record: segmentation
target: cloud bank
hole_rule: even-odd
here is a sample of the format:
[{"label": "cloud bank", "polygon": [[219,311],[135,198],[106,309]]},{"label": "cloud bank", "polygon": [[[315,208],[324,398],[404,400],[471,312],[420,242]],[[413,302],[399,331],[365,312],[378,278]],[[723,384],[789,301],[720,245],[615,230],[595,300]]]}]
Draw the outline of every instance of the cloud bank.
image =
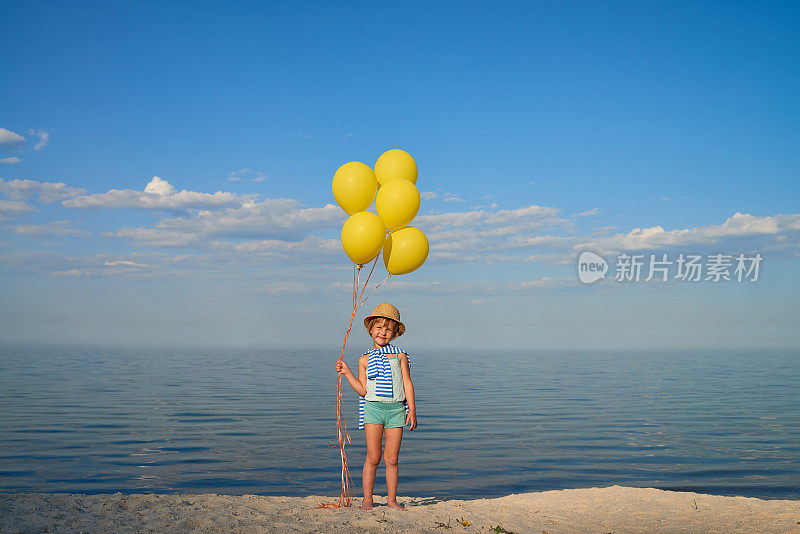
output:
[{"label": "cloud bank", "polygon": [[627,233],[619,233],[610,237],[583,242],[575,246],[576,249],[584,248],[607,252],[653,250],[665,247],[683,246],[687,247],[719,244],[734,238],[761,237],[771,238],[768,243],[780,242],[788,238],[790,234],[800,231],[800,214],[767,216],[760,217],[737,212],[722,224],[683,229],[667,230],[660,226],[645,228],[635,228]]},{"label": "cloud bank", "polygon": [[153,228],[121,228],[114,236],[132,239],[142,243],[158,246],[181,246],[195,243],[208,242],[212,238],[250,239],[261,238],[297,241],[310,232],[317,230],[333,229],[344,221],[344,215],[338,207],[328,204],[320,208],[304,208],[296,201],[288,199],[267,199],[262,202],[249,201],[236,208],[228,208],[216,211],[201,211],[195,215],[162,220]]},{"label": "cloud bank", "polygon": [[18,179],[5,181],[0,177],[0,191],[9,198],[16,200],[22,200],[37,196],[41,202],[50,203],[65,198],[69,198],[84,193],[85,190],[68,186],[63,183],[40,182],[32,180],[22,180]]},{"label": "cloud bank", "polygon": [[17,145],[21,144],[25,142],[25,138],[17,133],[11,131],[4,128],[0,128],[0,145]]},{"label": "cloud bank", "polygon": [[490,211],[482,209],[463,212],[456,212],[419,216],[414,220],[413,225],[418,226],[427,234],[431,245],[431,259],[474,262],[489,264],[517,259],[522,249],[538,245],[543,246],[557,245],[572,238],[557,236],[542,236],[542,231],[572,232],[574,222],[561,216],[561,209],[532,205],[518,209]]},{"label": "cloud bank", "polygon": [[[315,265],[316,272],[302,287],[315,288],[313,277],[322,277],[320,265],[350,267],[337,237],[346,215],[333,203],[310,208],[293,199],[254,200],[254,195],[239,195],[227,192],[207,193],[176,189],[171,183],[156,176],[141,190],[112,190],[99,194],[85,194],[84,190],[61,183],[0,179],[0,192],[9,199],[0,201],[0,227],[10,237],[26,238],[26,242],[80,238],[85,243],[98,236],[128,241],[131,246],[163,250],[145,262],[136,257],[95,258],[87,262],[72,257],[63,264],[53,261],[47,272],[52,276],[80,277],[113,275],[161,277],[212,272],[238,277],[276,276],[287,265]],[[501,263],[523,265],[535,262],[558,269],[573,264],[576,250],[591,249],[601,253],[655,251],[670,247],[682,247],[689,252],[728,250],[732,253],[756,250],[800,257],[800,213],[760,216],[737,212],[718,225],[668,229],[660,225],[621,232],[595,218],[602,214],[601,207],[569,215],[554,207],[531,205],[513,209],[482,208],[419,215],[412,224],[427,233],[431,247],[429,266],[455,263],[486,265]],[[83,231],[77,221],[47,219],[24,225],[12,222],[39,210],[25,201],[34,198],[45,203],[61,200],[61,205],[72,210],[93,209],[165,210],[179,212],[147,226],[120,226],[115,214],[108,218],[112,226],[101,233]],[[568,280],[546,272],[531,280],[515,282],[517,289],[538,289],[564,286]],[[174,257],[169,249],[181,248]]]},{"label": "cloud bank", "polygon": [[184,190],[178,191],[168,182],[155,175],[143,191],[131,190],[120,190],[112,189],[106,193],[78,196],[62,202],[65,207],[79,209],[109,209],[122,208],[142,210],[175,210],[198,209],[215,209],[232,206],[240,205],[248,199],[232,193],[219,191],[212,194]]},{"label": "cloud bank", "polygon": [[0,200],[0,221],[10,218],[20,216],[37,210],[31,206],[23,202],[17,201]]}]

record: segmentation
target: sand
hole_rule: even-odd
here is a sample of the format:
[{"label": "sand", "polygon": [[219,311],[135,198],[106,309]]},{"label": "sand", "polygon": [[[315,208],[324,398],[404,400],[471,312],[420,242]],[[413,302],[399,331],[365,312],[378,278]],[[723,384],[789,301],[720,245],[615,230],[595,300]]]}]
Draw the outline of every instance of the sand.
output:
[{"label": "sand", "polygon": [[350,508],[332,509],[317,508],[322,502],[333,502],[333,497],[279,497],[248,495],[236,496],[209,494],[114,494],[92,495],[56,493],[0,493],[0,533],[30,532],[242,532],[427,532],[458,533],[462,532],[569,533],[800,533],[800,501],[754,499],[614,486],[605,488],[580,489],[517,494],[499,498],[468,500],[440,500],[429,498],[399,498],[409,509],[404,512],[387,509],[385,498],[376,497],[376,508],[367,512],[358,509],[359,499]]}]

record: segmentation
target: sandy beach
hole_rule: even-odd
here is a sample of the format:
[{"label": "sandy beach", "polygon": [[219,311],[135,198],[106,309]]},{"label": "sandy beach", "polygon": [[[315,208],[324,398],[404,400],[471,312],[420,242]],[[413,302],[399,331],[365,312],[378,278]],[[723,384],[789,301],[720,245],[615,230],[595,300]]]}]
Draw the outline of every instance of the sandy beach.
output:
[{"label": "sandy beach", "polygon": [[613,486],[605,488],[578,489],[509,495],[501,498],[468,500],[441,500],[419,497],[398,499],[409,508],[404,512],[387,509],[385,498],[376,497],[376,508],[367,512],[358,509],[359,498],[349,508],[321,509],[318,505],[335,499],[321,496],[283,497],[247,495],[237,496],[210,494],[114,494],[92,495],[57,493],[0,493],[0,532],[236,532],[457,532],[574,533],[800,533],[800,501],[728,497],[652,489]]}]

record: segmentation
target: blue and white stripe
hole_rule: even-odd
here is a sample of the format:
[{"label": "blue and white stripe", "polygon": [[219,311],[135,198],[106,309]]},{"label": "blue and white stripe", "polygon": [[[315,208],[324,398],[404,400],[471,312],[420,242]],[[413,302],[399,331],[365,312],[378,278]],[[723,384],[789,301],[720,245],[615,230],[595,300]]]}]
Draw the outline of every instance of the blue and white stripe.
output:
[{"label": "blue and white stripe", "polygon": [[[378,396],[389,397],[393,397],[393,384],[390,364],[388,358],[384,354],[394,354],[405,353],[404,349],[388,344],[386,346],[367,350],[364,354],[369,356],[366,373],[367,379],[376,381],[375,394]],[[365,398],[359,395],[358,418],[358,429],[364,429],[364,416]],[[406,413],[410,410],[406,399],[403,400]],[[409,366],[411,365],[411,360],[408,356]]]},{"label": "blue and white stripe", "polygon": [[393,397],[393,387],[391,371],[391,366],[385,354],[395,354],[404,352],[404,351],[388,343],[386,346],[367,350],[364,354],[369,356],[368,364],[366,371],[367,379],[371,380],[375,380],[375,395],[385,397]]}]

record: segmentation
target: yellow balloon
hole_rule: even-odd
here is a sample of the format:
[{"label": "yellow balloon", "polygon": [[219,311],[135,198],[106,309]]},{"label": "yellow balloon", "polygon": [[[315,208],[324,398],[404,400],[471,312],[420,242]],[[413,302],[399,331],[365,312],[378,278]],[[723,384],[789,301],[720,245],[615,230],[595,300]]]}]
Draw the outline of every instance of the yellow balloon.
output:
[{"label": "yellow balloon", "polygon": [[407,180],[394,180],[380,187],[376,197],[376,206],[378,214],[386,228],[393,231],[402,228],[410,223],[418,213],[420,205],[420,195],[415,185]]},{"label": "yellow balloon", "polygon": [[409,180],[413,185],[417,182],[418,172],[417,166],[412,156],[406,151],[399,149],[392,149],[382,154],[377,160],[374,169],[374,173],[381,187],[382,186],[392,180],[399,179]]},{"label": "yellow balloon", "polygon": [[426,261],[429,251],[429,243],[423,232],[415,227],[407,226],[390,234],[383,247],[383,258],[387,271],[393,275],[400,275],[409,273],[420,267]]},{"label": "yellow balloon", "polygon": [[341,243],[346,253],[355,264],[362,265],[368,263],[379,254],[386,238],[386,229],[378,216],[370,212],[362,212],[351,215],[343,225],[341,233]]},{"label": "yellow balloon", "polygon": [[349,215],[364,211],[370,206],[378,188],[378,182],[371,168],[366,164],[359,162],[348,162],[339,167],[333,176],[332,188],[335,199],[342,209]]}]

